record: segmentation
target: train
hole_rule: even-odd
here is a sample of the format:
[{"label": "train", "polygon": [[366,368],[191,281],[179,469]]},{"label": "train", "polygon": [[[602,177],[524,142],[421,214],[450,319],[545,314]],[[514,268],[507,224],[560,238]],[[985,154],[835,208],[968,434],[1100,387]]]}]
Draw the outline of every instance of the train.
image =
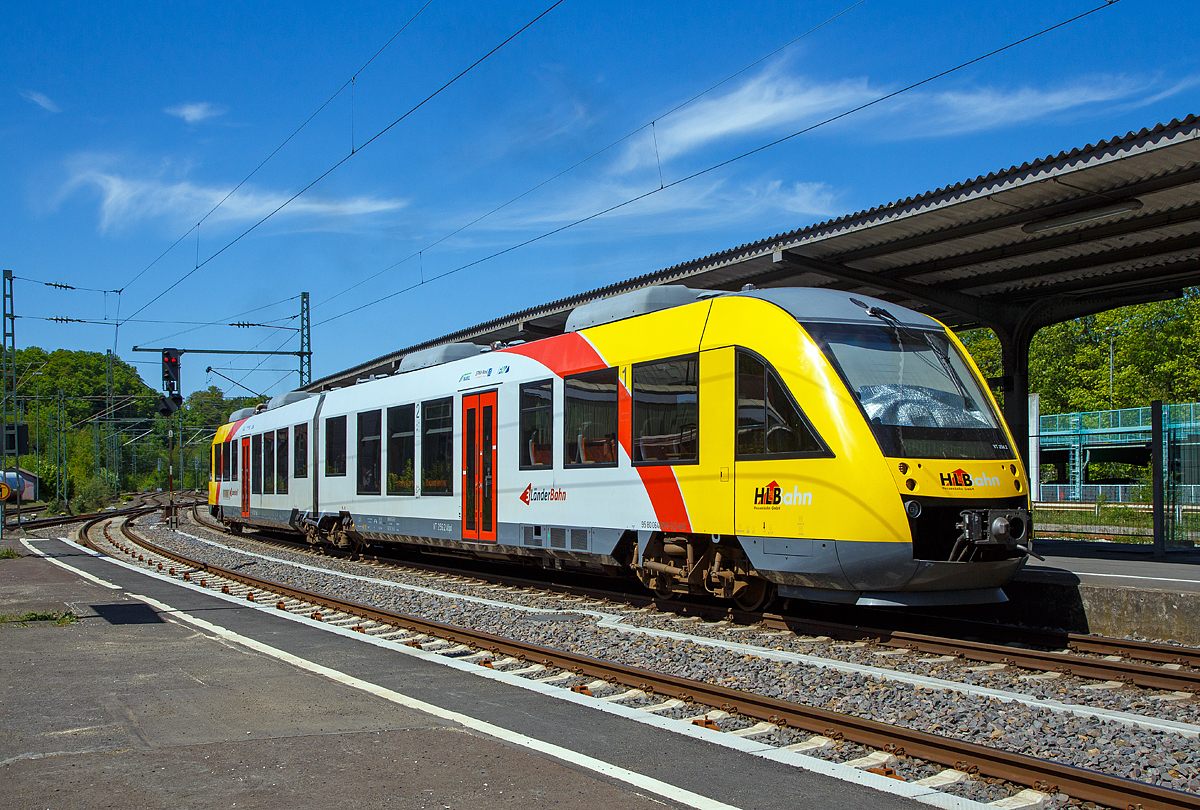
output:
[{"label": "train", "polygon": [[232,414],[213,439],[209,511],[235,532],[251,527],[292,532],[310,541],[357,549],[388,545],[462,557],[635,578],[661,598],[700,593],[752,611],[780,598],[863,605],[913,607],[995,603],[1033,550],[1027,473],[986,381],[954,333],[932,317],[879,299],[819,288],[772,288],[722,292],[663,284],[587,303],[571,311],[562,334],[490,346],[459,342],[406,354],[393,373],[318,393],[294,391]]}]

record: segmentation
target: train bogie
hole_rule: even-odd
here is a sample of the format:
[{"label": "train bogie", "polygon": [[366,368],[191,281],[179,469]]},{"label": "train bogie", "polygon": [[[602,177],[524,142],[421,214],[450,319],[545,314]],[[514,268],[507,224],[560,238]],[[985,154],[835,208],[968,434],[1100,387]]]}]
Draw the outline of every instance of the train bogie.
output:
[{"label": "train bogie", "polygon": [[629,573],[659,594],[704,593],[755,608],[773,595],[862,603],[933,604],[991,601],[1024,561],[1031,532],[1023,469],[987,389],[965,351],[940,323],[914,312],[832,291],[788,289],[713,295],[675,287],[622,296],[575,310],[565,334],[490,351],[463,345],[407,357],[397,374],[305,398],[295,395],[221,427],[214,445],[213,509],[229,524],[285,527],[317,541],[349,545],[396,543],[451,553]]}]

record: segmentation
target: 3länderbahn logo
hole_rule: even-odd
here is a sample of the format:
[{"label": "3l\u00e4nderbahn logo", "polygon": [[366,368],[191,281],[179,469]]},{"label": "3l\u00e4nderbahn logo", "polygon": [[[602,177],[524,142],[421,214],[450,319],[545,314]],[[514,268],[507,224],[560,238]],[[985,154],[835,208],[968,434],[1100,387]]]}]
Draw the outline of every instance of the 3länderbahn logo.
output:
[{"label": "3l\u00e4nderbahn logo", "polygon": [[568,495],[564,489],[552,487],[534,487],[531,483],[522,493],[519,497],[522,502],[528,505],[533,501],[565,501]]}]

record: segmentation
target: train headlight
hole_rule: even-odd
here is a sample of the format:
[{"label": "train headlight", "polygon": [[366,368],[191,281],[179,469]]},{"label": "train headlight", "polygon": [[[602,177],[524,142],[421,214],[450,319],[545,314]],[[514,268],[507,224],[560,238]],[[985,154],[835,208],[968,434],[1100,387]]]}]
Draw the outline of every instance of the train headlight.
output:
[{"label": "train headlight", "polygon": [[906,513],[910,519],[918,519],[922,513],[922,507],[919,501],[913,500],[909,500],[905,502],[905,509]]}]

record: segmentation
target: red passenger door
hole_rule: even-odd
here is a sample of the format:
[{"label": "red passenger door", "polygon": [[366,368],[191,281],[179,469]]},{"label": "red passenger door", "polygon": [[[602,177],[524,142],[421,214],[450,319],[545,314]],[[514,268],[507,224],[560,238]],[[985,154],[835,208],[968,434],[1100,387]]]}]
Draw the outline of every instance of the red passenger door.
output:
[{"label": "red passenger door", "polygon": [[495,476],[496,458],[497,392],[490,392],[463,396],[463,443],[462,538],[496,542],[496,485]]},{"label": "red passenger door", "polygon": [[250,437],[244,437],[241,441],[240,465],[241,469],[240,481],[241,507],[241,517],[249,517],[250,501],[250,476],[251,442]]}]

